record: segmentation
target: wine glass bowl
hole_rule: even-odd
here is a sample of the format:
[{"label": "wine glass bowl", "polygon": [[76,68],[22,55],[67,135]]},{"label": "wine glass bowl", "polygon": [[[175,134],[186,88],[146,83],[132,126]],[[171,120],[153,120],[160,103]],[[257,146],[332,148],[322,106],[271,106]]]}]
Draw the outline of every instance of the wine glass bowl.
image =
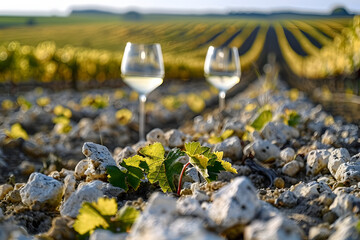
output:
[{"label": "wine glass bowl", "polygon": [[219,100],[220,110],[223,110],[225,107],[225,100],[226,92],[230,89],[240,81],[241,72],[240,67],[240,61],[238,51],[238,49],[234,47],[218,47],[210,46],[208,49],[205,61],[204,68],[204,74],[208,82],[212,85],[219,90]]},{"label": "wine glass bowl", "polygon": [[139,134],[140,140],[145,140],[145,104],[147,95],[163,83],[164,71],[164,67],[162,53],[160,44],[157,43],[153,44],[138,44],[127,42],[121,64],[121,75],[125,83],[131,87],[134,90],[139,93]]}]

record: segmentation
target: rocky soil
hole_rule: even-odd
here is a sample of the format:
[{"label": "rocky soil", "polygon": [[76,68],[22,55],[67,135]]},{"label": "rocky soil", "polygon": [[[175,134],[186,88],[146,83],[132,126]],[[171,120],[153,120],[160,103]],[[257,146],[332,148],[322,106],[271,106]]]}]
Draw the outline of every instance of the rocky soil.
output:
[{"label": "rocky soil", "polygon": [[[89,239],[290,239],[360,239],[358,227],[360,208],[360,134],[358,125],[347,123],[339,117],[332,116],[319,105],[315,105],[301,92],[290,90],[280,79],[275,85],[259,78],[243,92],[228,100],[225,111],[212,110],[185,123],[184,119],[192,119],[187,106],[170,111],[154,101],[154,106],[148,113],[148,133],[146,142],[137,142],[137,120],[135,115],[128,125],[120,125],[114,118],[116,110],[125,106],[136,112],[136,102],[112,99],[110,106],[104,109],[76,108],[80,96],[68,91],[49,94],[53,104],[63,104],[70,107],[73,113],[71,121],[72,129],[68,134],[58,134],[54,129],[51,110],[54,106],[34,107],[27,111],[17,110],[3,111],[0,120],[0,184],[0,239],[76,239],[76,233],[72,227],[82,203],[95,201],[100,197],[106,196],[117,200],[118,206],[131,205],[140,210],[141,214],[128,233],[115,233],[105,230],[96,230]],[[208,183],[191,167],[186,170],[181,195],[162,193],[159,187],[144,181],[137,191],[125,191],[108,183],[104,169],[108,165],[120,164],[123,159],[136,154],[141,147],[160,141],[167,150],[174,147],[183,148],[185,142],[198,141],[214,150],[224,152],[224,158],[237,170],[237,174],[226,172],[220,173],[217,181]],[[30,135],[29,139],[10,139],[4,131],[18,121]],[[272,119],[258,130],[249,127],[264,109],[272,112]],[[233,130],[233,135],[214,144],[209,144],[209,139],[220,135],[228,129]],[[291,111],[301,116],[296,124],[284,124]],[[32,92],[27,96],[31,101]]]}]

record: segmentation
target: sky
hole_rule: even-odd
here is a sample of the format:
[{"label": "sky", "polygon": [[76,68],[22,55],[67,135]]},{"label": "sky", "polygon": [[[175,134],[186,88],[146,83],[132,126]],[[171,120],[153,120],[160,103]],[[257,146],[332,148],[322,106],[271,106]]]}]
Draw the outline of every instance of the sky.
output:
[{"label": "sky", "polygon": [[173,0],[86,0],[2,0],[0,6],[0,15],[66,15],[70,13],[71,9],[94,9],[107,10],[117,12],[125,12],[131,10],[136,10],[142,12],[192,13],[204,13],[208,12],[219,13],[226,13],[230,11],[250,12],[255,11],[267,12],[283,10],[292,10],[308,12],[326,13],[330,11],[336,6],[344,6],[348,11],[360,13],[360,1],[358,0],[287,0],[225,0],[181,0],[179,1]]}]

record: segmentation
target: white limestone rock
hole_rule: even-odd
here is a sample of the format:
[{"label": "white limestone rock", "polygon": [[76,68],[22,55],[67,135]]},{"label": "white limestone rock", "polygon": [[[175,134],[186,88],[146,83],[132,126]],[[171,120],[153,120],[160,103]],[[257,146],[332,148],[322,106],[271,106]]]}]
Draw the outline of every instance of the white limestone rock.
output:
[{"label": "white limestone rock", "polygon": [[324,149],[320,150],[314,150],[310,151],[306,157],[307,160],[306,171],[308,175],[316,175],[320,173],[320,171],[327,167],[329,158],[330,156],[330,152]]},{"label": "white limestone rock", "polygon": [[239,224],[243,225],[248,223],[254,218],[258,211],[261,207],[260,201],[257,197],[255,188],[254,187],[249,179],[245,177],[239,177],[234,179],[231,183],[222,188],[216,193],[213,196],[213,201],[209,208],[208,213],[209,217],[216,223],[219,228],[223,229],[227,229]]},{"label": "white limestone rock", "polygon": [[91,235],[89,239],[90,240],[126,240],[128,233],[114,233],[108,230],[102,229],[96,229]]},{"label": "white limestone rock", "polygon": [[85,173],[89,166],[89,161],[86,159],[82,159],[84,160],[79,161],[75,168],[74,173],[76,178],[79,180],[86,177]]},{"label": "white limestone rock", "polygon": [[184,138],[185,138],[184,134],[180,131],[176,129],[171,129],[165,133],[165,138],[168,143],[169,147],[174,148],[172,147],[177,147],[179,148],[183,146],[184,144]]},{"label": "white limestone rock", "polygon": [[262,162],[269,162],[273,161],[278,158],[280,158],[280,149],[276,146],[270,143],[269,141],[265,140],[255,140],[254,142],[249,144],[245,147],[243,153],[247,156],[251,154],[252,155],[257,159]]},{"label": "white limestone rock", "polygon": [[279,206],[286,207],[290,207],[288,208],[294,207],[296,206],[298,201],[298,197],[291,191],[288,190],[284,192],[279,196],[280,197],[276,199],[275,204]]},{"label": "white limestone rock", "polygon": [[159,129],[160,128],[156,128],[152,130],[146,135],[146,140],[150,143],[160,142],[163,146],[167,146],[168,144],[164,134],[163,130]]},{"label": "white limestone rock", "polygon": [[360,239],[360,234],[357,228],[358,221],[359,221],[358,217],[354,216],[355,215],[352,215],[348,216],[341,217],[333,224],[334,226],[335,232],[327,239],[332,240],[337,240],[341,239],[352,240],[356,240]]},{"label": "white limestone rock", "polygon": [[336,171],[335,178],[336,180],[342,182],[348,182],[351,184],[357,184],[360,180],[360,162],[346,162],[341,164],[340,165]]},{"label": "white limestone rock", "polygon": [[194,198],[187,197],[185,198],[181,198],[177,201],[176,206],[176,207],[178,214],[185,216],[189,216],[198,217],[202,219],[206,219],[208,218],[207,214],[204,209],[201,208],[199,201]]},{"label": "white limestone rock", "polygon": [[227,157],[231,159],[236,160],[241,159],[242,155],[242,149],[240,139],[236,136],[234,136],[227,139],[226,139],[222,142],[215,145],[213,150],[216,151],[222,151],[224,152],[224,156],[225,158]]},{"label": "white limestone rock", "polygon": [[2,184],[4,185],[0,185],[0,201],[5,198],[5,197],[9,192],[13,190],[13,186],[9,184]]},{"label": "white limestone rock", "polygon": [[350,213],[352,213],[353,207],[358,204],[360,204],[360,199],[351,194],[341,193],[339,194],[338,194],[333,202],[330,206],[329,209],[340,217]]},{"label": "white limestone rock", "polygon": [[360,153],[359,153],[355,155],[350,158],[350,162],[360,162]]},{"label": "white limestone rock", "polygon": [[296,176],[296,175],[301,169],[300,163],[297,161],[293,161],[286,163],[282,168],[282,173],[288,176],[292,177]]},{"label": "white limestone rock", "polygon": [[335,134],[328,130],[327,129],[323,135],[322,135],[321,139],[321,143],[329,145],[331,145],[335,143],[337,139],[337,136]]},{"label": "white limestone rock", "polygon": [[79,185],[76,191],[72,193],[68,199],[60,206],[60,213],[62,217],[66,216],[74,218],[77,216],[83,202],[95,202],[98,198],[106,196],[106,192],[114,188],[116,190],[120,193],[124,191],[120,188],[113,187],[109,183],[105,183],[98,180],[96,180],[89,183],[85,182]]},{"label": "white limestone rock", "polygon": [[110,152],[105,146],[97,144],[90,142],[85,142],[82,148],[82,151],[84,155],[88,158],[88,167],[84,174],[87,176],[87,180],[100,179],[107,179],[106,167],[110,165],[116,166],[116,163],[112,156]]},{"label": "white limestone rock", "polygon": [[269,220],[264,222],[264,221],[255,220],[255,221],[245,228],[244,236],[244,240],[266,240],[270,239],[275,240],[300,240],[304,239],[304,234],[300,227],[293,221],[285,217],[280,214],[275,216]]},{"label": "white limestone rock", "polygon": [[64,182],[64,186],[63,191],[64,201],[66,201],[70,196],[76,189],[75,190],[76,184],[76,179],[74,174],[69,174],[65,177]]},{"label": "white limestone rock", "polygon": [[294,149],[289,147],[286,148],[280,151],[280,158],[286,163],[290,162],[290,161],[294,160],[294,158],[295,154],[296,154]]},{"label": "white limestone rock", "polygon": [[272,122],[268,122],[263,128],[261,132],[261,135],[267,140],[277,145],[281,146],[286,143],[287,139],[286,137],[280,129]]},{"label": "white limestone rock", "polygon": [[40,173],[36,172],[31,174],[27,183],[24,187],[20,189],[20,194],[22,203],[30,207],[34,210],[45,209],[53,210],[58,206],[61,200],[63,191],[63,184],[57,180]]},{"label": "white limestone rock", "polygon": [[130,146],[126,146],[125,148],[121,150],[119,154],[115,157],[115,160],[119,167],[120,163],[121,164],[123,160],[133,156],[136,155],[136,151],[131,147]]},{"label": "white limestone rock", "polygon": [[335,177],[337,171],[339,167],[342,163],[349,162],[350,158],[350,155],[347,149],[343,148],[339,148],[332,151],[328,161],[328,168],[331,174]]},{"label": "white limestone rock", "polygon": [[332,192],[330,188],[326,183],[322,182],[311,181],[311,182],[306,183],[306,184],[302,182],[291,187],[290,190],[298,197],[302,197],[306,198],[313,199],[320,196],[321,193],[326,192]]}]

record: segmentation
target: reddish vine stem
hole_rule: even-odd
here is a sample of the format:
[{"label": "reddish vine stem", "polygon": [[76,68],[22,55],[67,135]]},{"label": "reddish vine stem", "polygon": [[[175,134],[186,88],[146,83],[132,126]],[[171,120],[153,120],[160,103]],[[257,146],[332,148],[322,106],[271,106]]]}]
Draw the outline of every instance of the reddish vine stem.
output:
[{"label": "reddish vine stem", "polygon": [[181,172],[179,179],[177,194],[179,196],[180,196],[181,188],[181,184],[183,176],[187,167],[189,166],[190,162],[187,162],[189,163],[185,164]]}]

